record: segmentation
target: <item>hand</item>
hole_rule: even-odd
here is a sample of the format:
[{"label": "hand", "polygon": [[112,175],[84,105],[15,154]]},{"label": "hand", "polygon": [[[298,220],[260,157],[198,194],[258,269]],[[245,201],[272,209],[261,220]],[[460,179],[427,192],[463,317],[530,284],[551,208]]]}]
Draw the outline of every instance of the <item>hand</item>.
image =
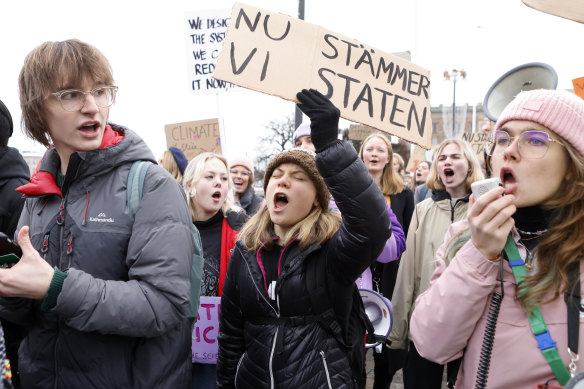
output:
[{"label": "hand", "polygon": [[307,115],[311,120],[311,138],[317,152],[321,151],[338,139],[338,126],[340,111],[330,101],[330,100],[315,89],[304,89],[296,95],[301,104],[297,105],[299,109]]},{"label": "hand", "polygon": [[470,200],[467,216],[471,232],[471,240],[476,248],[488,259],[495,258],[500,255],[503,250],[509,234],[514,225],[514,220],[512,216],[516,211],[515,200],[514,196],[509,194],[502,197],[504,190],[502,187],[496,187],[487,192],[475,201],[473,195]]},{"label": "hand", "polygon": [[21,297],[35,299],[43,299],[46,295],[55,270],[44,260],[31,244],[29,234],[29,227],[25,226],[20,229],[18,236],[18,243],[20,246],[23,254],[19,262],[9,269],[0,269],[0,295],[4,297]]}]

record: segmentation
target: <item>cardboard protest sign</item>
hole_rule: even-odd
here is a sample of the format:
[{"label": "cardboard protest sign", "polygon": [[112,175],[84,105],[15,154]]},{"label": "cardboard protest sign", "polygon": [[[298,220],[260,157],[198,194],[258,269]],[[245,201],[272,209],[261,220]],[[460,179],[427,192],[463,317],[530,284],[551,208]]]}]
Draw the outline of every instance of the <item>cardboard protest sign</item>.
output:
[{"label": "cardboard protest sign", "polygon": [[577,22],[584,23],[584,5],[581,1],[567,0],[522,0],[523,3],[529,7],[533,8],[542,12],[553,15],[572,20]]},{"label": "cardboard protest sign", "polygon": [[193,329],[192,338],[192,362],[207,364],[216,364],[218,353],[218,344],[217,339],[219,331],[220,297],[216,297],[200,296],[200,303],[198,312],[197,321]]},{"label": "cardboard protest sign", "polygon": [[351,140],[364,141],[369,135],[378,131],[378,130],[369,126],[363,125],[358,125],[352,124],[350,125],[349,126],[349,139]]},{"label": "cardboard protest sign", "polygon": [[480,162],[481,166],[484,166],[485,156],[485,148],[487,143],[488,137],[488,133],[478,132],[465,132],[461,134],[461,139],[462,139],[468,142],[478,158],[479,162]]},{"label": "cardboard protest sign", "polygon": [[413,173],[415,172],[417,168],[419,163],[426,160],[425,153],[424,149],[416,145],[406,167],[406,171],[409,172]]},{"label": "cardboard protest sign", "polygon": [[584,77],[580,77],[582,78],[577,78],[572,80],[573,85],[575,94],[581,98],[584,99]]},{"label": "cardboard protest sign", "polygon": [[231,9],[220,9],[218,10],[211,10],[187,12],[184,15],[185,34],[187,53],[187,70],[189,85],[189,89],[194,93],[205,93],[223,91],[234,87],[233,84],[212,78],[212,74],[215,68],[215,64],[225,38]]},{"label": "cardboard protest sign", "polygon": [[204,120],[187,122],[165,125],[165,130],[167,143],[167,147],[173,146],[182,150],[189,161],[202,152],[210,152],[221,153],[221,146],[220,131],[218,119],[208,119]]},{"label": "cardboard protest sign", "polygon": [[428,148],[431,143],[430,84],[428,71],[402,58],[368,46],[358,41],[291,17],[242,4],[237,2],[233,8],[227,36],[218,60],[213,77],[251,89],[296,101],[296,93],[305,88],[314,88],[326,95],[341,111],[341,116],[352,121],[362,123]]}]

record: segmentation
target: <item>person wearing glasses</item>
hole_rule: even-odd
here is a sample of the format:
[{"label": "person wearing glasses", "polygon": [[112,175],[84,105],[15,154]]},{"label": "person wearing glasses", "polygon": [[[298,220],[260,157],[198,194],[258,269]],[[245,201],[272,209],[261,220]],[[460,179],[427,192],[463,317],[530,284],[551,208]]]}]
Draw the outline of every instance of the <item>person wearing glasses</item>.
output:
[{"label": "person wearing glasses", "polygon": [[[480,382],[491,388],[529,388],[565,385],[571,374],[584,370],[584,360],[578,357],[577,337],[584,333],[584,323],[580,317],[583,254],[584,208],[584,100],[569,92],[552,90],[534,90],[521,93],[505,108],[489,138],[487,162],[494,176],[501,178],[502,186],[490,190],[478,198],[471,196],[467,219],[451,226],[436,256],[437,265],[429,289],[417,299],[410,324],[411,335],[418,351],[423,357],[441,364],[463,357],[456,386],[469,388]],[[498,310],[498,316],[489,312]]]},{"label": "person wearing glasses", "polygon": [[231,159],[229,172],[233,183],[233,192],[235,199],[241,207],[245,210],[246,214],[250,217],[254,215],[265,201],[262,197],[256,195],[253,185],[254,181],[254,168],[251,159],[245,154]]},{"label": "person wearing glasses", "polygon": [[[191,293],[190,276],[194,250],[193,228],[185,196],[180,184],[167,171],[155,164],[155,156],[139,136],[131,130],[108,122],[109,111],[117,92],[108,60],[94,47],[78,40],[45,42],[27,54],[19,78],[20,99],[25,133],[48,149],[28,184],[17,189],[27,197],[18,226],[17,239],[24,255],[11,269],[0,269],[0,317],[27,327],[28,332],[19,349],[19,374],[23,388],[149,388],[189,388],[191,383],[191,324],[188,316]],[[126,203],[127,180],[132,164],[140,159],[154,162],[147,170],[140,203],[135,215],[130,212]]]}]

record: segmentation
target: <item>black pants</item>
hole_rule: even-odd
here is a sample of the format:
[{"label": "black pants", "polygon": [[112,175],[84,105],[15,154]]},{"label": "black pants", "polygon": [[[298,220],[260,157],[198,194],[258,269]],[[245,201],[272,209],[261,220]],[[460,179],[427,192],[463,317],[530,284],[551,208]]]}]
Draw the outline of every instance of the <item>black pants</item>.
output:
[{"label": "black pants", "polygon": [[441,389],[443,380],[444,365],[441,365],[430,361],[420,356],[412,342],[410,342],[410,346],[407,354],[403,372],[404,386],[405,389]]},{"label": "black pants", "polygon": [[373,349],[374,355],[374,380],[373,389],[389,389],[394,376],[396,372],[404,367],[406,358],[406,350],[396,350],[383,347],[382,352],[377,354]]}]

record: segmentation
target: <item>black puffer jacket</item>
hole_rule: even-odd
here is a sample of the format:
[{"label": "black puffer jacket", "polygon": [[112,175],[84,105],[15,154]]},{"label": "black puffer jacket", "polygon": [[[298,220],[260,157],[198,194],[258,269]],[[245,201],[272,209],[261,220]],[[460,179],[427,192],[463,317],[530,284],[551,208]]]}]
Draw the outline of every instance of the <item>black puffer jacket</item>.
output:
[{"label": "black puffer jacket", "polygon": [[231,258],[222,296],[217,379],[219,388],[335,388],[354,388],[347,352],[335,338],[318,322],[310,320],[316,313],[306,283],[307,273],[314,272],[322,275],[322,280],[311,292],[313,296],[323,292],[328,294],[345,335],[347,331],[346,324],[351,307],[350,302],[356,279],[377,257],[391,234],[391,230],[383,196],[350,143],[338,141],[317,155],[316,162],[343,216],[343,223],[333,237],[322,245],[313,245],[302,251],[294,242],[284,249],[285,264],[277,281],[277,309],[271,305],[265,288],[263,276],[256,259],[257,252],[249,252],[238,242]]},{"label": "black puffer jacket", "polygon": [[27,183],[30,176],[29,168],[17,149],[9,147],[0,150],[0,231],[5,233],[12,238],[16,228],[18,220],[24,204],[24,199],[21,194],[15,191],[16,188]]}]

